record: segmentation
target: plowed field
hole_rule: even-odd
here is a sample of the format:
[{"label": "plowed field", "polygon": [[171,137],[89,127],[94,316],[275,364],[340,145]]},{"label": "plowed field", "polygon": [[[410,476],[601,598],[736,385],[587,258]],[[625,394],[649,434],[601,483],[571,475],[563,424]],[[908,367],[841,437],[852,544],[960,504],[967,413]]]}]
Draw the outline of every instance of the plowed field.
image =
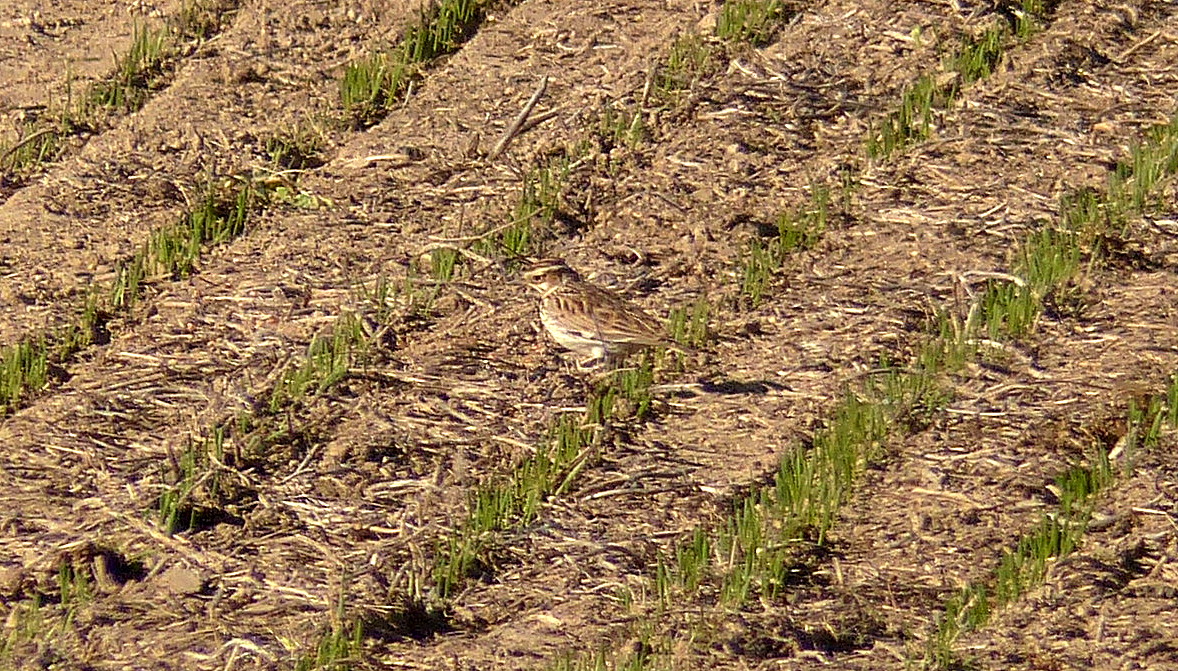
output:
[{"label": "plowed field", "polygon": [[[1023,10],[1011,3],[834,0],[777,6],[771,30],[753,40],[715,37],[725,7],[709,0],[528,0],[485,4],[443,55],[428,59],[374,116],[360,117],[340,99],[347,68],[391,48],[433,15],[417,2],[234,0],[217,4],[0,0],[0,338],[9,367],[20,344],[50,343],[44,378],[0,403],[0,666],[24,669],[644,669],[1178,669],[1178,186],[1178,151],[1144,200],[1122,214],[1099,210],[1115,231],[1084,239],[1076,271],[1044,294],[1027,330],[971,332],[964,361],[936,369],[931,391],[905,404],[877,400],[883,378],[911,376],[938,323],[965,327],[990,291],[1027,284],[1023,251],[1036,232],[1062,226],[1079,194],[1107,194],[1118,174],[1140,185],[1131,157],[1178,114],[1178,10],[1163,0],[1065,0],[1038,5],[1034,30],[1002,33],[1002,49],[978,78],[955,75],[948,61],[993,26],[1015,26]],[[539,326],[535,295],[518,281],[522,254],[555,256],[657,315],[697,314],[696,353],[636,359],[654,376],[643,396],[577,370]],[[734,512],[772,488],[783,457],[817,454],[849,398],[883,405],[889,426],[854,463],[825,528],[807,524],[754,552],[719,541]],[[1061,508],[1061,478],[1111,455],[1107,478],[1089,500],[1075,545],[1050,551],[1044,572],[937,649],[951,601],[969,585],[992,585],[1002,563]],[[143,31],[165,28],[170,45],[129,106],[107,105],[84,122],[53,126],[112,77]],[[245,224],[224,236],[199,238],[191,264],[150,266],[129,286],[127,268],[163,248],[152,240],[206,203],[222,219],[240,201]],[[928,133],[874,156],[866,146],[923,74],[954,95],[933,107]],[[777,255],[762,285],[748,278],[756,251],[778,243],[783,212],[810,213],[819,201],[825,218],[802,243]],[[734,597],[724,587],[736,564],[783,551],[787,568]],[[698,538],[712,538],[701,577],[691,579],[675,558]],[[516,496],[481,532],[469,531],[492,491]],[[530,500],[520,479],[551,462],[553,472]],[[15,165],[18,151],[53,135],[43,160]],[[580,436],[568,460],[548,459],[563,430]],[[67,349],[60,339],[85,311],[85,338]],[[508,129],[536,92],[539,100],[516,133]]]}]

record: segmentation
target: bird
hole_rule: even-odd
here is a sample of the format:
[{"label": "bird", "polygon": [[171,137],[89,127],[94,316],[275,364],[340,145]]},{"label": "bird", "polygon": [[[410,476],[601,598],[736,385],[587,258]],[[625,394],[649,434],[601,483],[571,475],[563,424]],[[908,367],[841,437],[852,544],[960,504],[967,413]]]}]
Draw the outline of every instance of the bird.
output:
[{"label": "bird", "polygon": [[542,325],[556,342],[577,355],[576,367],[583,371],[605,364],[613,365],[632,353],[648,347],[663,347],[685,354],[689,351],[668,339],[664,330],[657,319],[637,306],[612,292],[586,281],[560,258],[544,258],[532,262],[523,269],[522,275],[525,282],[540,293],[540,317]]}]

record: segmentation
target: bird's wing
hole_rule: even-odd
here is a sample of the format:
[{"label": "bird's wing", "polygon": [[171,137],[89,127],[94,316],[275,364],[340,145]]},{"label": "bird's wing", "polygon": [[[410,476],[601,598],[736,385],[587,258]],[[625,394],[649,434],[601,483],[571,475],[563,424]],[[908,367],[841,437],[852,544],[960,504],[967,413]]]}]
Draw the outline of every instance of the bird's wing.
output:
[{"label": "bird's wing", "polygon": [[561,298],[568,301],[570,326],[592,332],[597,339],[607,341],[630,342],[643,345],[667,345],[667,336],[658,320],[635,305],[608,291],[585,283],[573,291],[566,292]]}]

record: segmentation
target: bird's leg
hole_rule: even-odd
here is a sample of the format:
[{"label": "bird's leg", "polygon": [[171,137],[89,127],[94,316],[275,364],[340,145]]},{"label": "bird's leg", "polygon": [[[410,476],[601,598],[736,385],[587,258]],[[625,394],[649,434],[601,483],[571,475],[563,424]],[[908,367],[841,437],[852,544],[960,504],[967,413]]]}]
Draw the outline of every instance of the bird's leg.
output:
[{"label": "bird's leg", "polygon": [[589,370],[594,369],[604,364],[609,365],[611,358],[611,353],[604,343],[594,345],[589,350],[589,356],[577,362],[578,369],[583,372]]},{"label": "bird's leg", "polygon": [[578,370],[579,371],[583,372],[599,368],[605,360],[600,354],[595,354],[584,359],[578,360],[575,363]]}]

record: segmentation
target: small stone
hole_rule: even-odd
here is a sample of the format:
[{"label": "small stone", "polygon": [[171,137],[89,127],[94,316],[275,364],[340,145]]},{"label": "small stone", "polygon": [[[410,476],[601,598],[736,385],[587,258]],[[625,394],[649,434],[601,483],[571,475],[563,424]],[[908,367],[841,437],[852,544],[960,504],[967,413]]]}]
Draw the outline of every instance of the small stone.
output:
[{"label": "small stone", "polygon": [[157,580],[162,587],[175,594],[194,594],[200,592],[204,586],[204,581],[199,572],[193,569],[179,565],[174,565],[162,573]]}]

